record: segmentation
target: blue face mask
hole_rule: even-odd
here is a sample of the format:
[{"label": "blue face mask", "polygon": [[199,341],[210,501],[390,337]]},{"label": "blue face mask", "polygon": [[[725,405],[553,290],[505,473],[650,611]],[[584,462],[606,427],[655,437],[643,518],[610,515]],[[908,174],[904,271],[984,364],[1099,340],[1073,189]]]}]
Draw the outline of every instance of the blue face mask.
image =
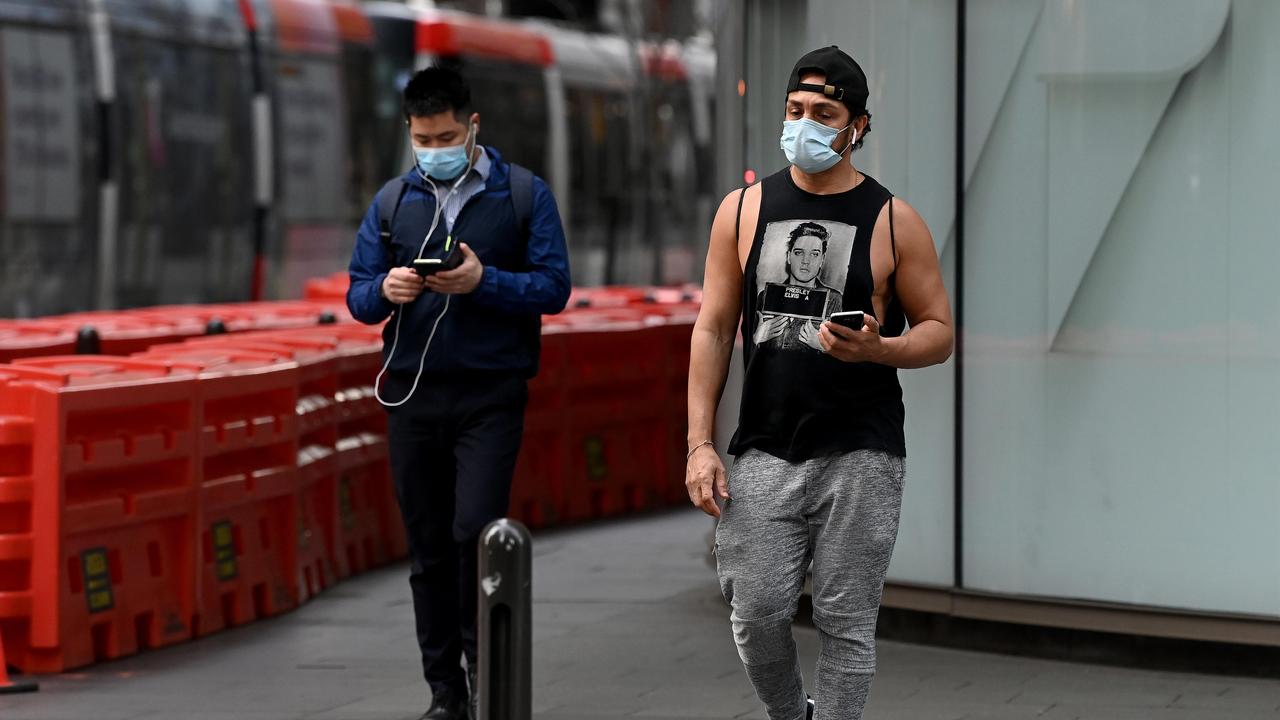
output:
[{"label": "blue face mask", "polygon": [[474,124],[462,144],[440,148],[422,148],[413,146],[419,170],[426,176],[439,180],[451,180],[457,178],[470,164],[470,159],[467,147],[474,130]]},{"label": "blue face mask", "polygon": [[[789,162],[807,174],[814,174],[822,172],[834,166],[840,161],[842,154],[831,147],[831,142],[848,127],[839,129],[829,127],[808,118],[803,118],[796,120],[784,120],[780,144]],[[856,138],[856,130],[850,142],[850,146]]]}]

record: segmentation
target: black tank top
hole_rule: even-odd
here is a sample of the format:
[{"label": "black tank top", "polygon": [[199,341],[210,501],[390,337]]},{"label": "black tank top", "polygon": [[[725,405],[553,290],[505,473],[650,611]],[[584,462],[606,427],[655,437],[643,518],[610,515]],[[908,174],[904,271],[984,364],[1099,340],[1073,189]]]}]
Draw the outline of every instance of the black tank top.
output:
[{"label": "black tank top", "polygon": [[[763,180],[758,223],[743,277],[743,321],[745,372],[738,429],[728,451],[735,456],[752,447],[794,463],[822,456],[872,448],[905,457],[903,396],[895,368],[877,363],[847,363],[832,357],[817,347],[817,328],[833,312],[859,310],[874,316],[871,247],[874,224],[891,193],[869,176],[849,191],[831,195],[815,195],[796,186],[787,167]],[[907,321],[893,292],[884,318],[879,318],[882,336],[899,336]],[[775,318],[773,337],[755,337],[764,320]]]}]

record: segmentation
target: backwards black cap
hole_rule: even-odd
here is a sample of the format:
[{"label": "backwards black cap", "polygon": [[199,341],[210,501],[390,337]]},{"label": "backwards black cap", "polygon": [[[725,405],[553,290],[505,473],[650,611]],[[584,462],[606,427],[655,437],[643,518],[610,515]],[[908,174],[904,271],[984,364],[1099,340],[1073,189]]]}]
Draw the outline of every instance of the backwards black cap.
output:
[{"label": "backwards black cap", "polygon": [[[865,113],[869,91],[865,74],[859,65],[846,53],[834,45],[809,52],[799,59],[793,69],[785,91],[789,93],[799,90],[818,92],[845,104],[855,117]],[[822,73],[825,77],[825,84],[801,83],[801,77],[809,73]]]}]

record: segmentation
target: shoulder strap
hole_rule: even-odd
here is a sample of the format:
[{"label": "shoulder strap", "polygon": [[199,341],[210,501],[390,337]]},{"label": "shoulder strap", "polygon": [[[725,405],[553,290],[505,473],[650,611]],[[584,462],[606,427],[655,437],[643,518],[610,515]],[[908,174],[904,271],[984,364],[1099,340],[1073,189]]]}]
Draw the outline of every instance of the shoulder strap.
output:
[{"label": "shoulder strap", "polygon": [[888,201],[889,219],[889,225],[891,240],[891,248],[894,260],[894,269],[896,270],[898,259],[896,244],[896,236],[894,228],[893,197],[891,194]]},{"label": "shoulder strap", "polygon": [[379,222],[379,234],[381,242],[386,246],[390,247],[392,239],[392,230],[395,216],[407,185],[402,177],[396,177],[386,183],[380,191],[377,198]]},{"label": "shoulder strap", "polygon": [[735,240],[740,242],[740,227],[742,210],[745,198],[745,194],[750,186],[748,186],[741,189],[740,191],[736,214],[735,225]]},{"label": "shoulder strap", "polygon": [[511,197],[516,217],[523,235],[528,236],[530,223],[533,212],[533,173],[528,169],[515,163],[510,163],[509,180]]}]

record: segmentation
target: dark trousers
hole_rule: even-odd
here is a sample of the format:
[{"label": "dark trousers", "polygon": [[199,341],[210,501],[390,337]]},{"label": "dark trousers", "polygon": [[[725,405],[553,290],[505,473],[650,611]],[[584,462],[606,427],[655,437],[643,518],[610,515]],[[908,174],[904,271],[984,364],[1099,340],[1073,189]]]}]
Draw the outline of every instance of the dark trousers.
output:
[{"label": "dark trousers", "polygon": [[[389,445],[392,471],[412,559],[410,581],[425,677],[434,693],[446,688],[466,696],[466,682],[460,661],[464,651],[470,667],[476,667],[477,569],[477,545],[479,534],[488,523],[507,514],[511,483],[522,436],[528,385],[523,377],[505,374],[477,374],[424,381],[407,404],[389,410]],[[392,389],[385,395],[391,398],[404,397]]]}]

